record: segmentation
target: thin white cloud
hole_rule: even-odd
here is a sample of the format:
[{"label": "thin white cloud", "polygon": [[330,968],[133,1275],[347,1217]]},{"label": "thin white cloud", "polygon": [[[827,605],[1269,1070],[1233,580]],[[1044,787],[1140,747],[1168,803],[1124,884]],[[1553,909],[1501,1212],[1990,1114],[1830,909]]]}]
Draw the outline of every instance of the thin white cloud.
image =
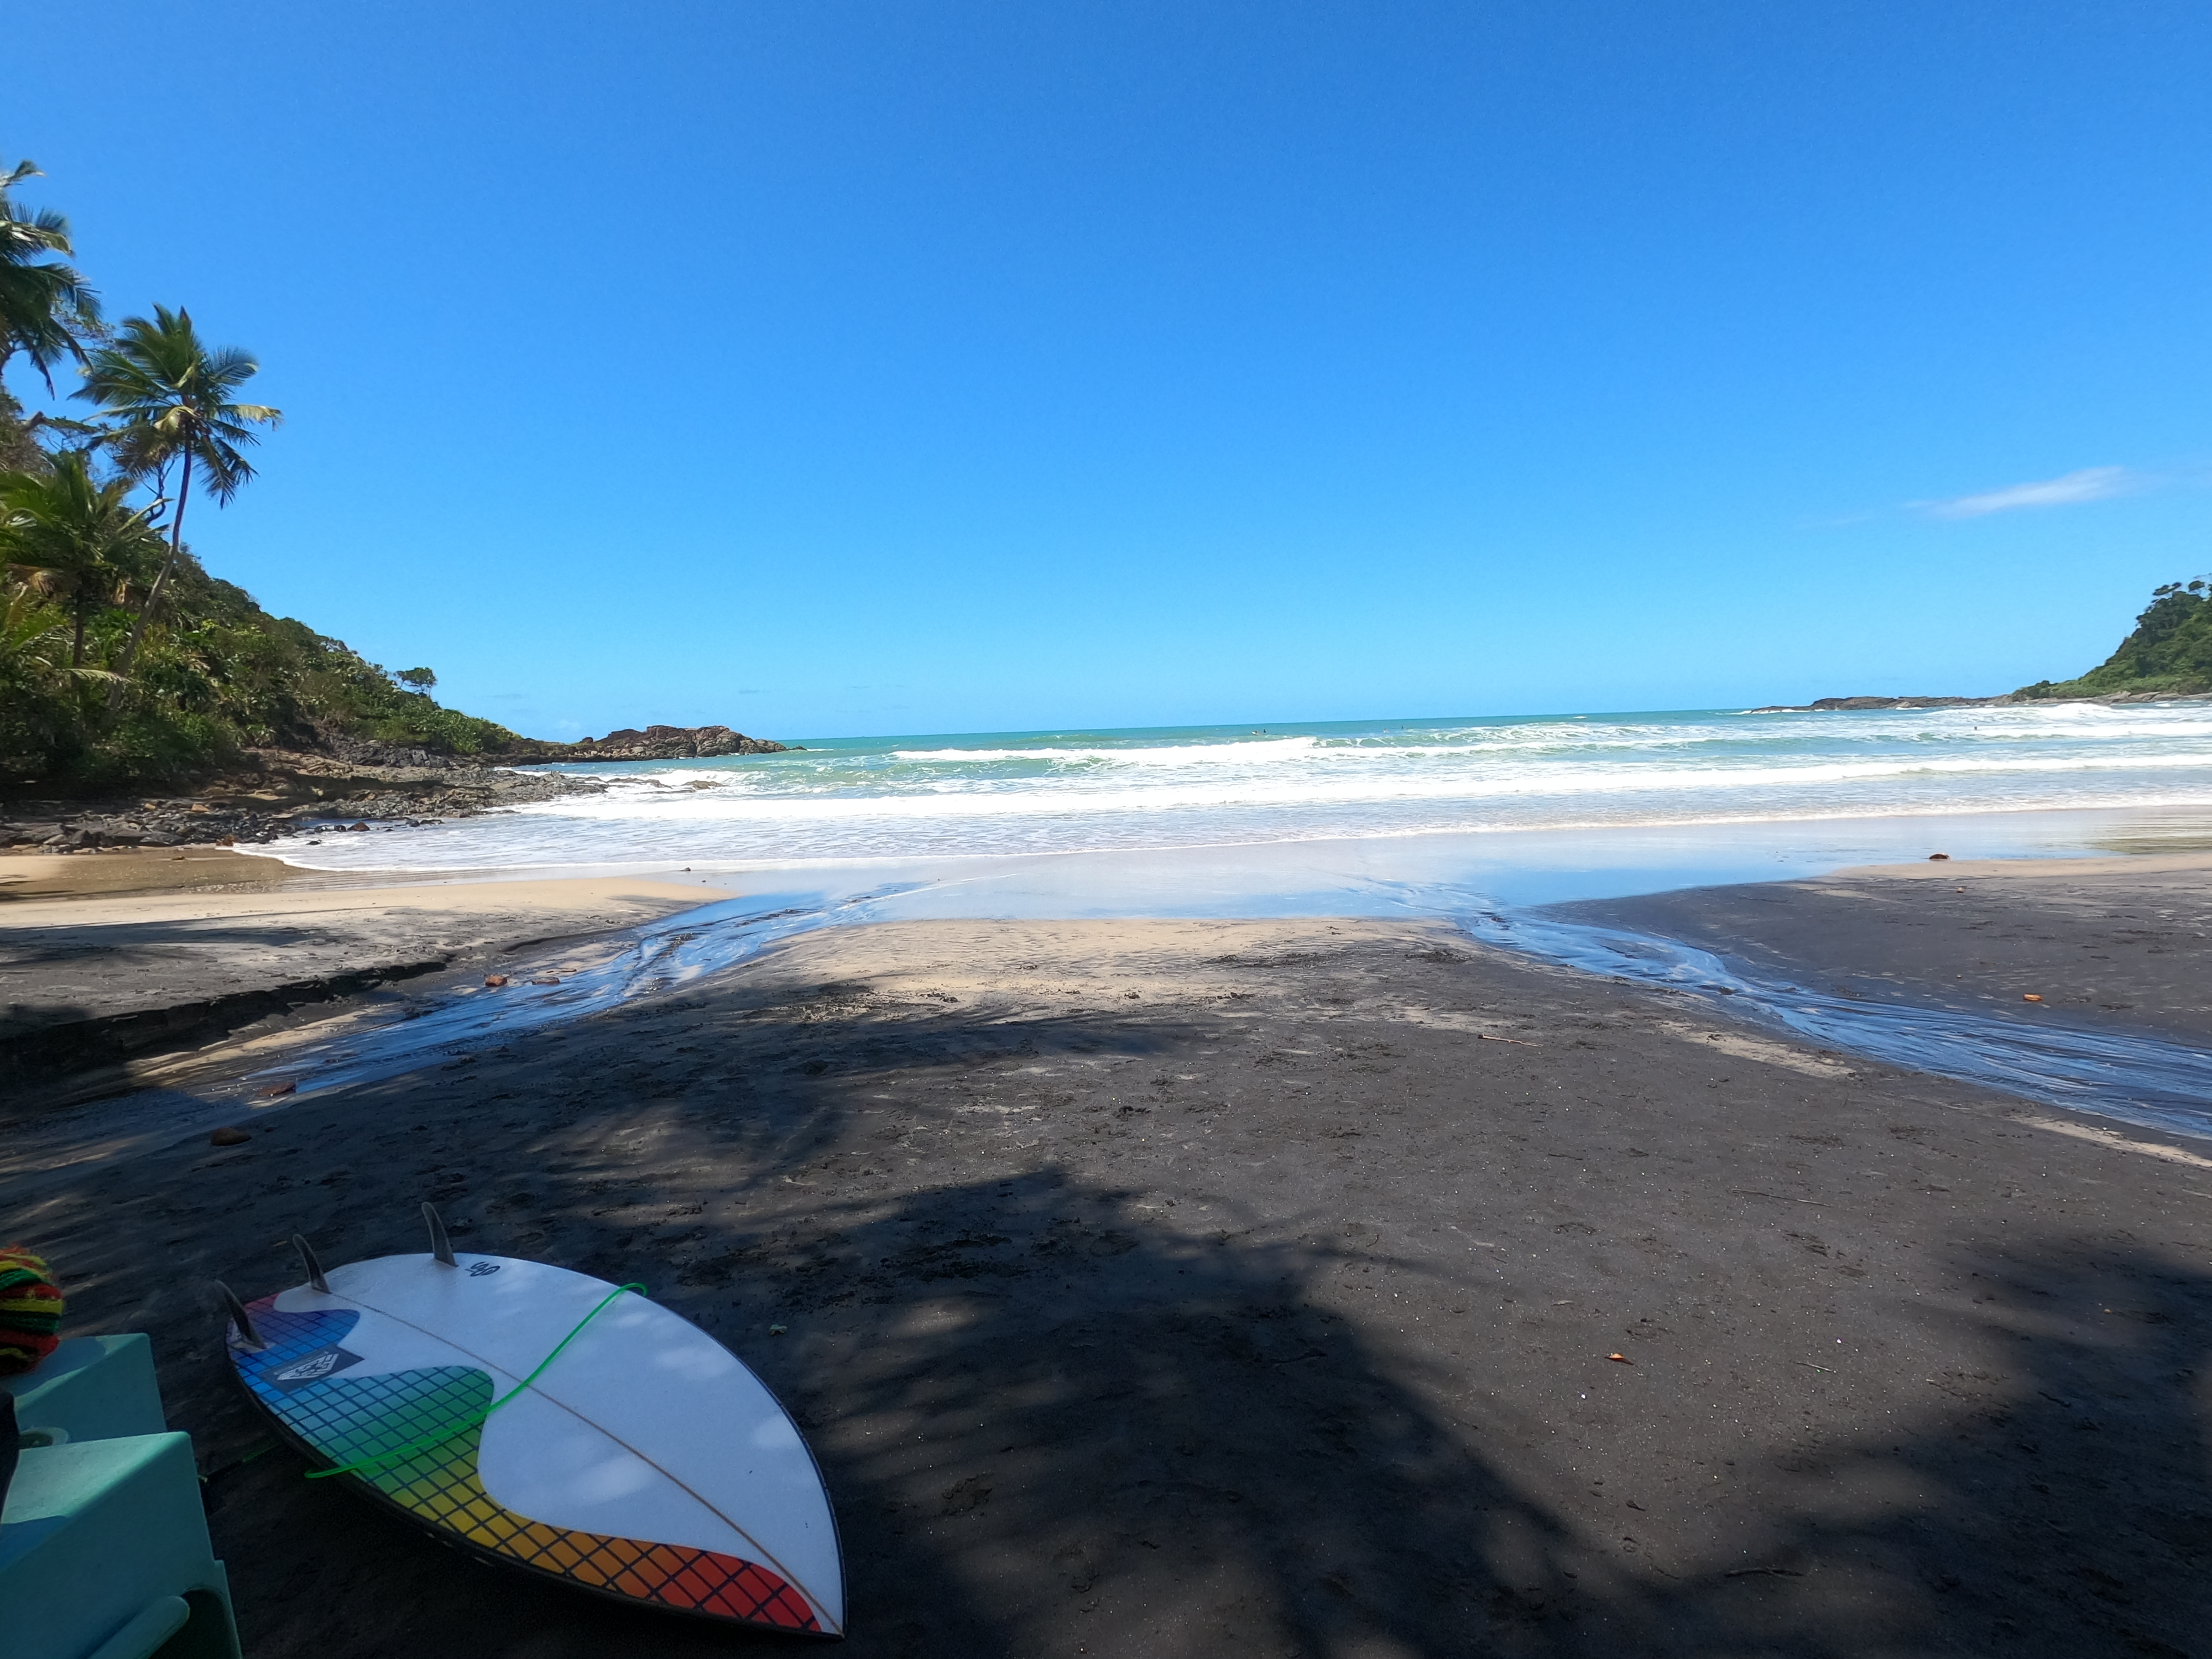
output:
[{"label": "thin white cloud", "polygon": [[1947,501],[1915,503],[1936,517],[1947,519],[1974,518],[2008,511],[2079,504],[2122,495],[2139,487],[2141,482],[2128,468],[2115,465],[2084,469],[2052,479],[2026,483]]}]

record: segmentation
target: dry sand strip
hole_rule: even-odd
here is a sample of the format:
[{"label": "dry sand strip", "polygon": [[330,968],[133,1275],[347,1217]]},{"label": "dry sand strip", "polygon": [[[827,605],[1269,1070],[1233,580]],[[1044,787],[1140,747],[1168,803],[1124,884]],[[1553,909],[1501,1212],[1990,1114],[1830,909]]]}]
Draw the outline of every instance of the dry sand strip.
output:
[{"label": "dry sand strip", "polygon": [[2212,1182],[2199,1164],[2140,1155],[2156,1138],[1756,1036],[1693,1001],[1535,969],[1437,931],[1368,922],[907,923],[808,936],[673,1000],[599,1016],[536,1044],[301,1102],[221,1151],[201,1136],[49,1173],[14,1208],[9,1229],[53,1255],[72,1292],[73,1328],[150,1330],[173,1420],[197,1436],[215,1534],[254,1654],[342,1659],[430,1650],[540,1659],[752,1652],[752,1645],[480,1569],[302,1472],[268,1443],[224,1372],[208,1279],[256,1296],[297,1279],[283,1239],[303,1231],[330,1262],[418,1248],[415,1206],[434,1198],[466,1247],[538,1257],[647,1285],[760,1368],[808,1431],[839,1510],[858,1656],[1146,1656],[2179,1654],[2203,1650],[2212,1486],[2204,1440],[2212,1283]]},{"label": "dry sand strip", "polygon": [[309,885],[271,861],[229,856],[216,870],[236,882],[184,881],[166,891],[127,886],[158,875],[167,859],[81,855],[34,862],[76,868],[40,877],[64,890],[0,902],[0,1088],[36,1106],[131,1085],[149,1058],[282,1024],[303,1009],[311,1019],[362,993],[481,962],[526,942],[619,929],[729,894],[722,890],[653,879],[612,878],[411,884]]},{"label": "dry sand strip", "polygon": [[288,887],[339,887],[397,884],[397,878],[385,872],[327,872],[306,870],[270,857],[240,854],[218,847],[197,845],[172,848],[110,848],[63,854],[19,849],[0,855],[0,908],[25,900],[164,894],[185,891],[271,891]]}]

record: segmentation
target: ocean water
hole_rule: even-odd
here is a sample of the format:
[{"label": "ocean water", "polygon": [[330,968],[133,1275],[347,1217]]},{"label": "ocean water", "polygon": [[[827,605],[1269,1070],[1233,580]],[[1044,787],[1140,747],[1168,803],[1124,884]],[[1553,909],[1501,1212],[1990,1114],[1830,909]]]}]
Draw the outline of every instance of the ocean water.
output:
[{"label": "ocean water", "polygon": [[1118,732],[1007,733],[829,740],[787,755],[667,763],[624,763],[564,769],[607,777],[612,789],[471,819],[365,836],[304,834],[267,849],[307,867],[464,871],[595,868],[754,871],[840,864],[1504,836],[1533,846],[1531,832],[1692,830],[1698,826],[1796,825],[2036,811],[2185,810],[2212,805],[2212,703],[2124,708],[2062,706],[1783,714],[1726,711]]}]

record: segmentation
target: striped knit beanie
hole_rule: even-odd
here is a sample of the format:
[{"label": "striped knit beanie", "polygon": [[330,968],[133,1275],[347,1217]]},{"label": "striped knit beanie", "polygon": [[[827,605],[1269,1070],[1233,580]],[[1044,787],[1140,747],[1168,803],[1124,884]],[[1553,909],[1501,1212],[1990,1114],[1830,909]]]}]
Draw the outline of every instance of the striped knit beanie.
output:
[{"label": "striped knit beanie", "polygon": [[64,1298],[51,1279],[46,1261],[20,1246],[0,1247],[0,1376],[18,1374],[33,1369],[57,1347]]}]

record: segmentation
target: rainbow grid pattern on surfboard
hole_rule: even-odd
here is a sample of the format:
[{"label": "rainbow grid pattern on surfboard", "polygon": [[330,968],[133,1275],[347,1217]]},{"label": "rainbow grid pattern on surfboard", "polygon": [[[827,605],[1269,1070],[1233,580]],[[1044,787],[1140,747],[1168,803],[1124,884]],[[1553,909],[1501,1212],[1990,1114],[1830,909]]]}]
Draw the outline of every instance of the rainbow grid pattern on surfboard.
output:
[{"label": "rainbow grid pattern on surfboard", "polygon": [[[805,1599],[773,1571],[721,1553],[547,1526],[504,1508],[489,1495],[477,1474],[479,1424],[417,1454],[349,1475],[421,1521],[485,1552],[591,1589],[683,1611],[795,1632],[818,1632],[820,1626]],[[286,1389],[268,1379],[307,1355],[339,1343],[359,1320],[353,1311],[282,1312],[270,1296],[250,1304],[249,1311],[267,1346],[258,1353],[232,1342],[232,1358],[260,1404],[316,1453],[341,1467],[408,1445],[483,1410],[492,1398],[492,1378],[483,1370],[453,1365],[352,1378],[343,1374]]]}]

